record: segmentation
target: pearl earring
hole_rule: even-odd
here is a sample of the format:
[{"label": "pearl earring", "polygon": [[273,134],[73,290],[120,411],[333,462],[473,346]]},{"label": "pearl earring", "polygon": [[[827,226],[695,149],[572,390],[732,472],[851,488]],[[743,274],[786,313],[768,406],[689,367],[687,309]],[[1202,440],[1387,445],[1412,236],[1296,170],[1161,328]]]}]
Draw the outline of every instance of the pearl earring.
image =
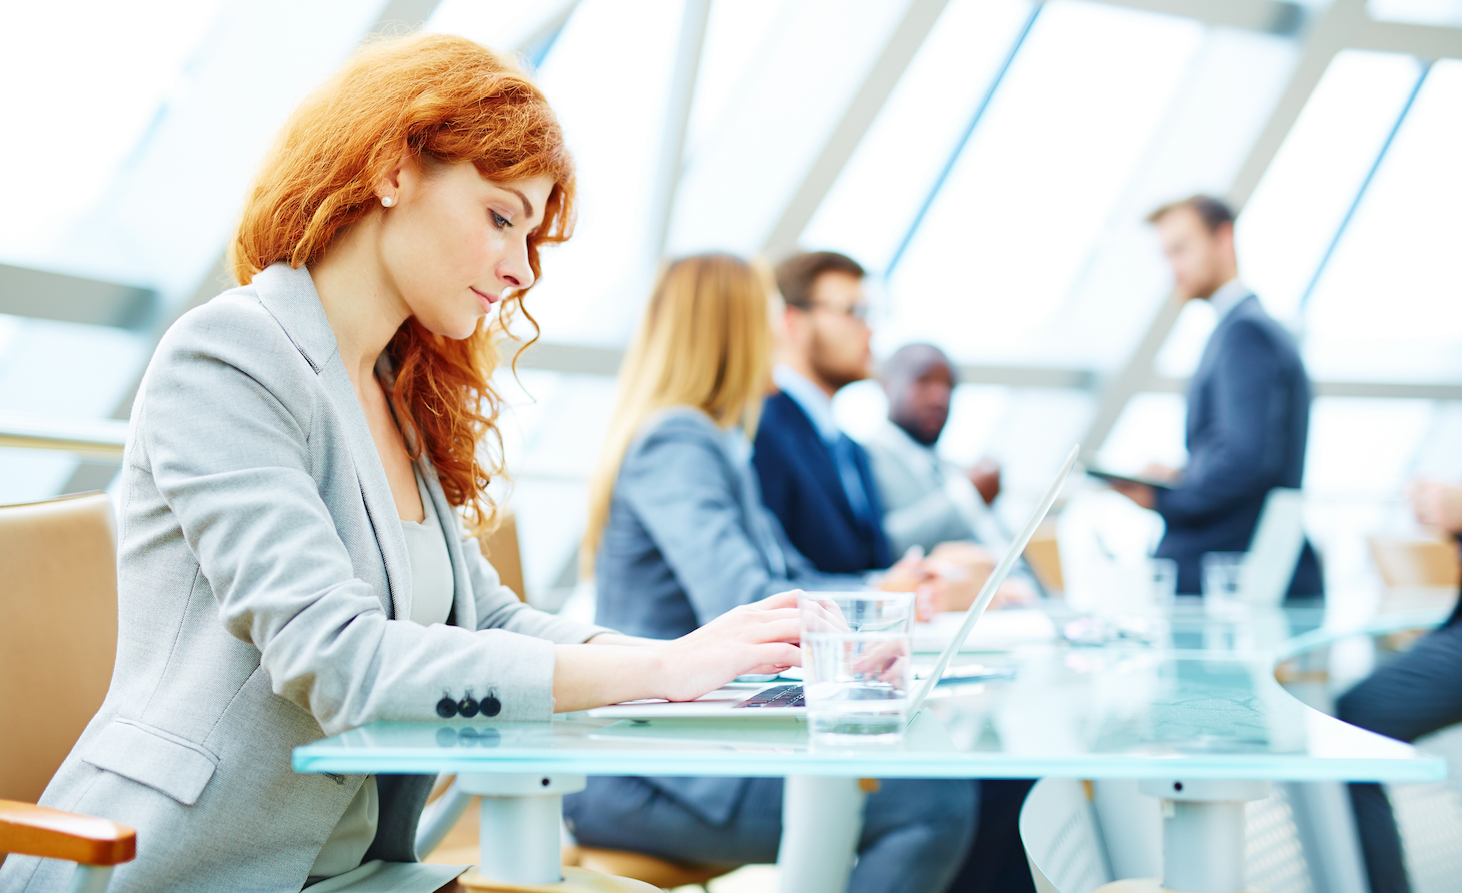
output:
[{"label": "pearl earring", "polygon": [[383,206],[388,208],[393,206],[396,200],[391,196],[381,196],[381,203]]}]

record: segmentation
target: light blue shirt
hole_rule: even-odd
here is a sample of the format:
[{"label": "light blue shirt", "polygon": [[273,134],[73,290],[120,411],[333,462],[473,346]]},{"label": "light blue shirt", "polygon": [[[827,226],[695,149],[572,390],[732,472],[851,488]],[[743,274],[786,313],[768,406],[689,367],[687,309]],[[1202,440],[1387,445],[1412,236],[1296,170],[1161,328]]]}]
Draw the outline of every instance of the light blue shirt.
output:
[{"label": "light blue shirt", "polygon": [[830,445],[835,444],[842,433],[837,425],[832,411],[831,398],[819,387],[798,371],[785,364],[777,364],[773,370],[773,379],[778,389],[794,400],[812,422],[820,437]]},{"label": "light blue shirt", "polygon": [[1218,288],[1208,299],[1215,312],[1215,321],[1221,321],[1239,303],[1254,292],[1236,276]]}]

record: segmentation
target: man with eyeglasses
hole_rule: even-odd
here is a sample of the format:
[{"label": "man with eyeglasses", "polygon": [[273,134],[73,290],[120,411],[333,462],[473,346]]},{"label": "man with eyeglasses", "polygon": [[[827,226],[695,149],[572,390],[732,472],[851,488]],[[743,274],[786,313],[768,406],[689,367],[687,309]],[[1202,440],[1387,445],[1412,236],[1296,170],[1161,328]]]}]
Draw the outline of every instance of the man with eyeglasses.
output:
[{"label": "man with eyeglasses", "polygon": [[765,403],[756,438],[753,459],[766,505],[781,522],[789,539],[819,570],[830,573],[860,573],[886,570],[920,592],[921,613],[967,608],[994,564],[983,550],[945,550],[938,559],[922,561],[912,557],[889,569],[895,558],[884,528],[884,512],[866,451],[837,428],[832,412],[831,398],[844,386],[870,377],[872,361],[863,268],[847,256],[827,251],[797,254],[780,263],[775,273],[785,304],[779,360],[772,375],[778,390]]},{"label": "man with eyeglasses", "polygon": [[[776,267],[776,280],[785,303],[779,361],[772,373],[778,392],[767,398],[755,440],[753,459],[766,505],[778,518],[791,542],[822,572],[859,573],[888,568],[895,557],[884,530],[884,511],[867,452],[836,427],[831,401],[841,387],[870,377],[873,364],[863,267],[844,255],[827,251],[795,254]],[[977,808],[978,830],[965,864],[949,889],[950,893],[1027,893],[1033,890],[1017,831],[1018,810],[1030,781],[981,782],[985,802]],[[962,610],[970,604],[990,570],[989,553],[975,548],[976,556],[952,555],[946,562],[955,568],[940,573],[940,559],[902,561],[889,572],[920,586],[921,609]]]},{"label": "man with eyeglasses", "polygon": [[772,375],[779,392],[767,398],[756,437],[753,460],[761,485],[764,503],[778,518],[792,543],[820,570],[831,573],[856,573],[887,568],[894,561],[882,527],[882,510],[865,451],[836,427],[830,400],[840,388],[870,376],[872,360],[863,267],[845,255],[825,251],[792,255],[776,268],[777,283],[786,305],[780,357]]}]

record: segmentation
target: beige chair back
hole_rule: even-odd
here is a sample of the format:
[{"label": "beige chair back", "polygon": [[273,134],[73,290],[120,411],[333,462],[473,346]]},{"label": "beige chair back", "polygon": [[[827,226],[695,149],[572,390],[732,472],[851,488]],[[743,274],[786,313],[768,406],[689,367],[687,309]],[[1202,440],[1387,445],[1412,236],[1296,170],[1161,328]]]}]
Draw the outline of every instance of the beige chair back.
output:
[{"label": "beige chair back", "polygon": [[513,513],[505,513],[497,527],[491,530],[479,533],[478,538],[483,554],[497,571],[503,585],[508,586],[523,602],[527,601],[523,579],[520,549],[515,517]]},{"label": "beige chair back", "polygon": [[1462,580],[1462,568],[1456,542],[1430,539],[1371,537],[1369,541],[1370,552],[1385,585],[1389,587],[1412,587],[1435,586],[1457,589]]},{"label": "beige chair back", "polygon": [[1023,557],[1043,588],[1050,594],[1059,594],[1065,590],[1056,533],[1056,524],[1054,518],[1047,518],[1038,527],[1024,550]]},{"label": "beige chair back", "polygon": [[34,803],[101,704],[113,670],[117,637],[117,582],[113,508],[107,495],[96,493],[31,504],[0,506],[0,798]]}]

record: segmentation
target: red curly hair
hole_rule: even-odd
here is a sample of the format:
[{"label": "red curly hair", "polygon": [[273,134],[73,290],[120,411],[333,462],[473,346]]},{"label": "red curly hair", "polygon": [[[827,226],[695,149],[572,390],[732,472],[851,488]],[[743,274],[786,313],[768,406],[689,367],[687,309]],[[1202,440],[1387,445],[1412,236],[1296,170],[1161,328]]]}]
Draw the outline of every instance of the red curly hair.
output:
[{"label": "red curly hair", "polygon": [[[368,43],[291,115],[263,163],[229,250],[229,263],[240,285],[272,263],[285,262],[296,268],[318,262],[339,232],[377,207],[376,185],[400,162],[403,149],[424,164],[470,161],[482,175],[505,182],[546,175],[554,181],[540,227],[528,237],[527,256],[536,281],[540,273],[539,246],[568,240],[573,228],[574,172],[559,124],[542,93],[515,63],[485,47],[455,35],[419,34]],[[495,507],[484,491],[492,476],[501,473],[501,437],[495,422],[501,402],[490,381],[498,362],[497,345],[516,309],[538,330],[522,303],[527,288],[505,299],[496,322],[459,341],[435,335],[409,317],[386,347],[395,375],[389,394],[413,459],[427,452],[450,503],[464,509],[469,524],[477,529],[492,522]],[[496,442],[493,457],[484,462],[478,447],[488,437]]]}]

